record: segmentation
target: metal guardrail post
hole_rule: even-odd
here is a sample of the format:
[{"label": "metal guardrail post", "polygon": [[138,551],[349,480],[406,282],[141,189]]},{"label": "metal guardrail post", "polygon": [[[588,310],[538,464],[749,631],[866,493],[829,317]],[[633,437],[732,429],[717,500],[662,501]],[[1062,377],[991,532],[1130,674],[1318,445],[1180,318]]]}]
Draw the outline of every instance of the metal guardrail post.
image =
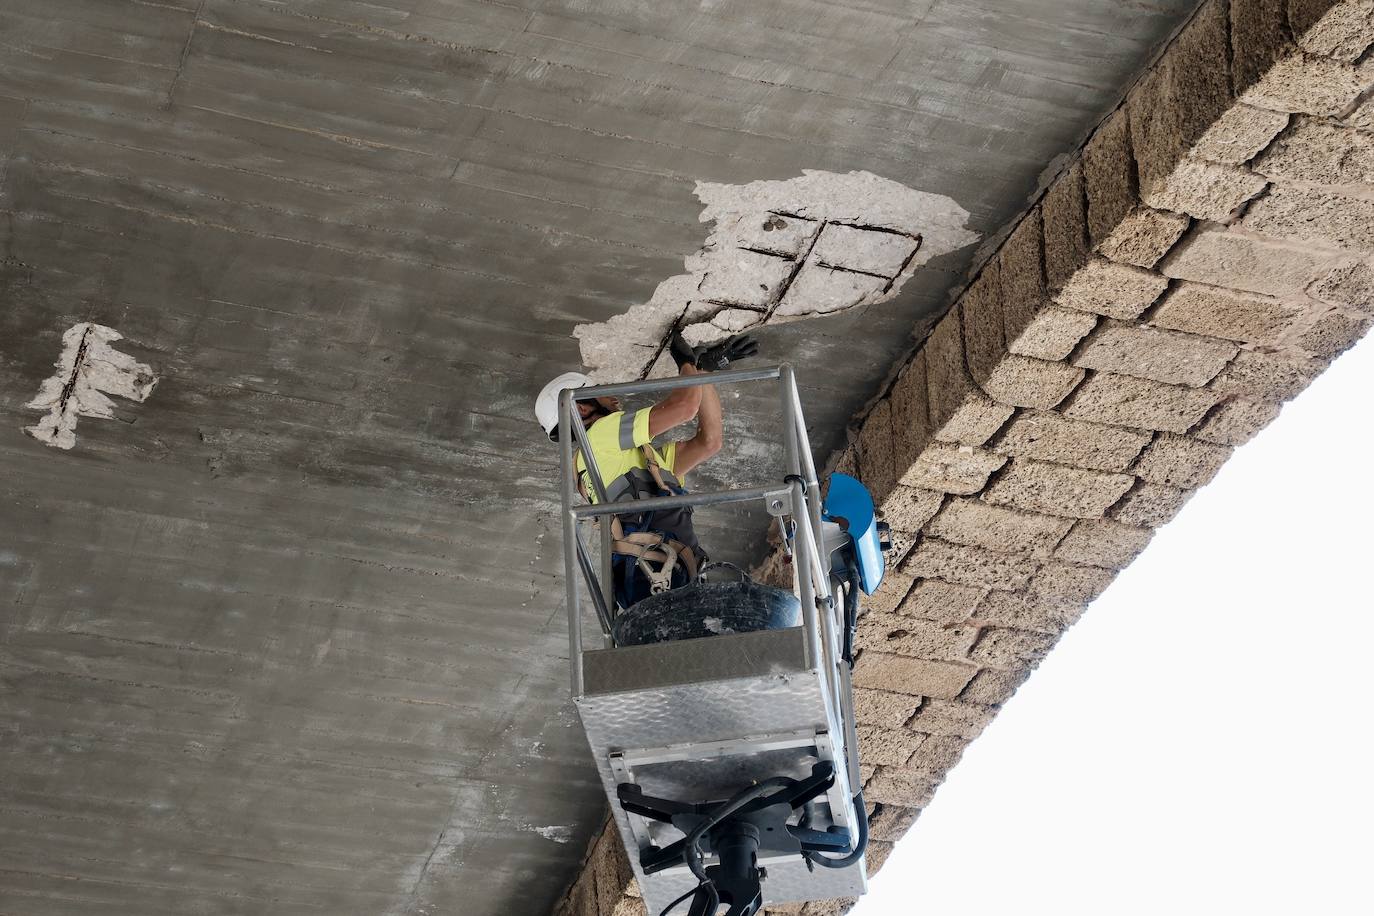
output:
[{"label": "metal guardrail post", "polygon": [[[803,618],[805,649],[812,667],[822,674],[823,679],[828,682],[829,678],[824,666],[822,646],[824,639],[817,617],[817,596],[813,575],[814,565],[813,558],[817,551],[810,526],[804,520],[797,528],[798,543],[796,549],[797,558],[801,560],[796,566]],[[804,490],[800,481],[794,480],[791,485],[791,512],[794,518],[805,510]]]},{"label": "metal guardrail post", "polygon": [[802,459],[802,468],[801,475],[807,484],[807,491],[813,524],[818,535],[821,530],[821,496],[816,470],[810,448],[808,434],[804,424],[804,416],[801,410],[799,391],[796,384],[795,375],[790,366],[784,365],[782,373],[783,384],[787,387],[793,416],[793,427],[798,438],[797,446]]},{"label": "metal guardrail post", "polygon": [[[569,630],[569,641],[572,697],[580,697],[583,691],[583,675],[580,604],[577,578],[572,571],[578,568],[577,559],[576,519],[574,515],[575,473],[572,436],[560,435],[560,441],[562,486],[561,491],[563,544],[565,564],[566,596]],[[574,425],[573,397],[570,389],[560,392],[559,403],[560,425],[566,429]]]}]

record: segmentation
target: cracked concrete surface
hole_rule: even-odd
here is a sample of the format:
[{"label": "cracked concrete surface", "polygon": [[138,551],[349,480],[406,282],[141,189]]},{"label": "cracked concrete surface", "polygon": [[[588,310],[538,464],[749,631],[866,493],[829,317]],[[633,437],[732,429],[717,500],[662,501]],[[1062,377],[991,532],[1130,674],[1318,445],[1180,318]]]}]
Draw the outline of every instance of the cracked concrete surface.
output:
[{"label": "cracked concrete surface", "polygon": [[684,259],[686,271],[660,283],[650,300],[604,322],[576,326],[583,363],[596,380],[606,382],[670,374],[675,370],[664,346],[673,332],[680,329],[690,344],[708,343],[754,328],[834,314],[891,299],[923,263],[976,242],[981,235],[965,227],[970,213],[948,196],[919,191],[863,170],[840,173],[806,169],[800,177],[787,180],[762,180],[740,185],[698,182],[694,193],[705,205],[699,220],[715,224],[700,251]]},{"label": "cracked concrete surface", "polygon": [[63,350],[55,364],[57,373],[43,382],[38,393],[26,406],[33,409],[48,409],[48,414],[24,431],[45,444],[65,450],[73,448],[76,442],[75,430],[79,417],[113,418],[114,404],[107,395],[114,395],[142,403],[159,381],[149,366],[112,348],[111,344],[124,336],[112,328],[92,323],[80,323],[63,333]]}]

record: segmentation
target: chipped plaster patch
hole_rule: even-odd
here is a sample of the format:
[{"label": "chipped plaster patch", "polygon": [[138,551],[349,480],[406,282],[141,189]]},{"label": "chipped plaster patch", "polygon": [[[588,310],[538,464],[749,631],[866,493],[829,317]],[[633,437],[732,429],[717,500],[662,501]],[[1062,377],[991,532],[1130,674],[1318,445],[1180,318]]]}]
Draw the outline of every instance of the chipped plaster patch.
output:
[{"label": "chipped plaster patch", "polygon": [[603,323],[579,325],[575,330],[584,364],[597,381],[618,381],[672,373],[672,363],[664,351],[667,338],[677,327],[694,346],[765,325],[821,316],[891,299],[920,266],[935,257],[976,242],[980,235],[964,227],[969,214],[949,197],[918,191],[868,172],[835,173],[806,169],[799,178],[734,185],[698,182],[695,193],[705,206],[699,219],[715,224],[700,251],[685,259],[686,272],[662,281],[649,301]]},{"label": "chipped plaster patch", "polygon": [[535,826],[527,825],[522,828],[537,833],[543,837],[557,843],[565,844],[571,841],[575,832],[574,826],[568,825]]},{"label": "chipped plaster patch", "polygon": [[32,409],[47,409],[49,413],[25,431],[40,441],[57,448],[70,449],[76,444],[75,427],[80,416],[112,418],[114,405],[106,394],[122,397],[138,402],[144,401],[159,381],[149,366],[113,349],[110,344],[123,337],[115,329],[91,323],[80,323],[63,333],[63,351],[54,365],[58,372],[43,382],[37,395],[26,406]]}]

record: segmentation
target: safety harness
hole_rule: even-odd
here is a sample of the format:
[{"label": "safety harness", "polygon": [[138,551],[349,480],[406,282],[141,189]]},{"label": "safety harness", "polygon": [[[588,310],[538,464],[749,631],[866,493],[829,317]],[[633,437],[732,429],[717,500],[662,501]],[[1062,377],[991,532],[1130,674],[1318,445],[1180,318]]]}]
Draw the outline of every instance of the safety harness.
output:
[{"label": "safety harness", "polygon": [[[699,545],[680,539],[674,529],[684,527],[690,531],[691,509],[669,510],[676,514],[679,523],[670,527],[662,524],[661,512],[642,513],[627,526],[623,519],[631,518],[630,514],[611,516],[612,553],[620,557],[633,558],[633,563],[644,575],[649,585],[649,594],[659,594],[674,587],[673,576],[680,570],[686,577],[676,585],[680,586],[697,580],[705,556]],[[666,482],[656,453],[650,444],[640,446],[650,478],[659,495],[677,495],[687,492],[680,487],[671,486]],[[631,483],[612,501],[628,501],[650,495],[635,484],[643,483],[632,470],[627,476]],[[627,607],[633,602],[628,583],[630,575],[627,569],[624,576],[625,590],[621,604]],[[585,477],[579,476],[579,488],[584,498],[590,502]]]}]

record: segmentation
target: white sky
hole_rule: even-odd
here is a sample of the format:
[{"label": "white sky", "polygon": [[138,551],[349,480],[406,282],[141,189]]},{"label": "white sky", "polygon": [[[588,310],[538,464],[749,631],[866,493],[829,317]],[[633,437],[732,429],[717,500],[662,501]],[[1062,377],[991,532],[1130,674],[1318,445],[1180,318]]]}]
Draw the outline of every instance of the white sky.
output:
[{"label": "white sky", "polygon": [[1369,592],[1374,536],[1374,338],[1344,355],[1227,464],[1090,609],[965,755],[854,911],[854,916],[929,914],[1248,914],[1374,914],[1374,674],[1374,601]]}]

